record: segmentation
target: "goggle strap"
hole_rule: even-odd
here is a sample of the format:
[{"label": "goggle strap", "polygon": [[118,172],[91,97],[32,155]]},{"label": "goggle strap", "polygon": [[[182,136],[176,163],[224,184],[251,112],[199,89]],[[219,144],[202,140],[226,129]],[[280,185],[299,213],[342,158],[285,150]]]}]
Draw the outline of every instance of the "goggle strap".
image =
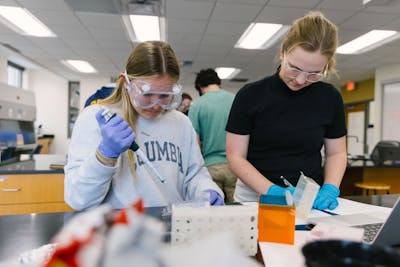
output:
[{"label": "goggle strap", "polygon": [[123,73],[120,74],[123,75],[127,88],[128,92],[131,92],[132,91],[132,87],[128,77],[127,71],[125,69]]}]

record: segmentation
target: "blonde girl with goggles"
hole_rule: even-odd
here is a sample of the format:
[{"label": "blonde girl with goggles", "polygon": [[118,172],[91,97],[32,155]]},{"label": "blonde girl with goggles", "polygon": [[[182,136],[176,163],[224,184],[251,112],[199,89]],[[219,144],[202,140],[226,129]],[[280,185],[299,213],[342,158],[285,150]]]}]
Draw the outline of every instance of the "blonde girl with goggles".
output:
[{"label": "blonde girl with goggles", "polygon": [[[75,123],[68,153],[68,160],[65,170],[64,199],[74,210],[87,210],[106,202],[116,209],[127,207],[139,198],[143,199],[144,207],[160,207],[181,201],[190,202],[207,199],[211,205],[224,205],[224,194],[212,180],[205,166],[193,127],[188,117],[175,109],[181,103],[181,87],[177,84],[180,74],[179,63],[171,45],[160,41],[147,41],[136,45],[129,55],[125,67],[126,71],[121,74],[111,95],[97,104],[86,107],[79,115]],[[158,180],[143,162],[146,157],[163,178]],[[135,142],[145,156],[137,156],[133,147]]]}]

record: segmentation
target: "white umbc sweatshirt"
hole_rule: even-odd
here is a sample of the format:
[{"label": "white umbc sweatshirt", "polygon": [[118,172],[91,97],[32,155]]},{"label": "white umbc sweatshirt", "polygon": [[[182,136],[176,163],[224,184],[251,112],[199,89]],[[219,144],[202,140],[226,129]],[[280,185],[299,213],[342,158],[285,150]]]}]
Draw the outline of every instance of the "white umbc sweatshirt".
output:
[{"label": "white umbc sweatshirt", "polygon": [[[104,203],[110,203],[113,208],[123,208],[129,205],[140,197],[144,200],[144,206],[164,206],[168,204],[168,190],[161,192],[154,182],[142,161],[136,157],[135,162],[136,169],[133,175],[129,165],[127,152],[122,153],[114,167],[105,166],[96,159],[95,152],[102,139],[101,133],[95,115],[101,108],[98,104],[86,107],[79,116],[74,127],[69,148],[67,164],[64,169],[65,173],[65,183],[64,194],[66,203],[76,210],[83,210],[92,208]],[[136,127],[136,141],[151,162],[166,180],[166,185],[160,186],[169,186],[186,201],[191,201],[201,198],[208,189],[216,190],[223,198],[223,193],[213,181],[206,168],[196,139],[196,135],[189,119],[181,112],[173,110],[161,115],[155,119],[149,120],[139,117]]]}]

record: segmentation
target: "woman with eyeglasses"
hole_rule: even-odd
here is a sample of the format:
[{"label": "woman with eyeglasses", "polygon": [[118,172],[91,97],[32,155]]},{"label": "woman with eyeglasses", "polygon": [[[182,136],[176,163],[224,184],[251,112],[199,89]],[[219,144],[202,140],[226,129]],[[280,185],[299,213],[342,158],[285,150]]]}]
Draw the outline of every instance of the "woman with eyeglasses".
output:
[{"label": "woman with eyeglasses", "polygon": [[112,95],[97,104],[85,108],[78,118],[74,127],[68,154],[68,161],[65,167],[65,201],[75,210],[83,210],[95,207],[106,202],[114,208],[124,208],[140,198],[144,200],[144,206],[165,206],[176,202],[209,201],[211,205],[223,205],[224,194],[213,181],[206,168],[196,140],[196,135],[189,119],[182,113],[175,109],[181,104],[181,86],[177,83],[180,73],[178,61],[170,45],[159,41],[149,41],[138,44],[131,53],[126,64],[126,70],[122,72]]},{"label": "woman with eyeglasses", "polygon": [[[258,81],[246,85],[236,94],[227,125],[227,158],[231,169],[240,179],[236,184],[235,197],[236,201],[256,201],[259,194],[285,195],[287,189],[293,194],[294,187],[286,187],[287,184],[296,185],[301,172],[315,180],[321,187],[312,207],[319,209],[335,209],[338,204],[337,198],[340,193],[339,187],[345,171],[347,159],[346,146],[346,129],[343,102],[339,91],[330,84],[322,81],[326,77],[335,71],[335,53],[338,42],[337,27],[318,12],[311,12],[294,22],[282,42],[279,55],[281,63],[276,73]],[[321,148],[324,148],[324,166],[322,166]]]}]

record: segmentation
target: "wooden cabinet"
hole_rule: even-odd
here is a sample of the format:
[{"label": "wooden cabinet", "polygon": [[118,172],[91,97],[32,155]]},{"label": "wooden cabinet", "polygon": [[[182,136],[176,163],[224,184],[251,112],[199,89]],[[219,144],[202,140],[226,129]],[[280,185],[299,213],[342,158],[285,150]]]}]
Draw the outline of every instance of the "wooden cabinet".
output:
[{"label": "wooden cabinet", "polygon": [[43,173],[41,174],[4,174],[0,175],[0,215],[22,214],[33,213],[54,212],[58,212],[73,211],[64,201],[64,173],[50,173],[52,174]]}]

